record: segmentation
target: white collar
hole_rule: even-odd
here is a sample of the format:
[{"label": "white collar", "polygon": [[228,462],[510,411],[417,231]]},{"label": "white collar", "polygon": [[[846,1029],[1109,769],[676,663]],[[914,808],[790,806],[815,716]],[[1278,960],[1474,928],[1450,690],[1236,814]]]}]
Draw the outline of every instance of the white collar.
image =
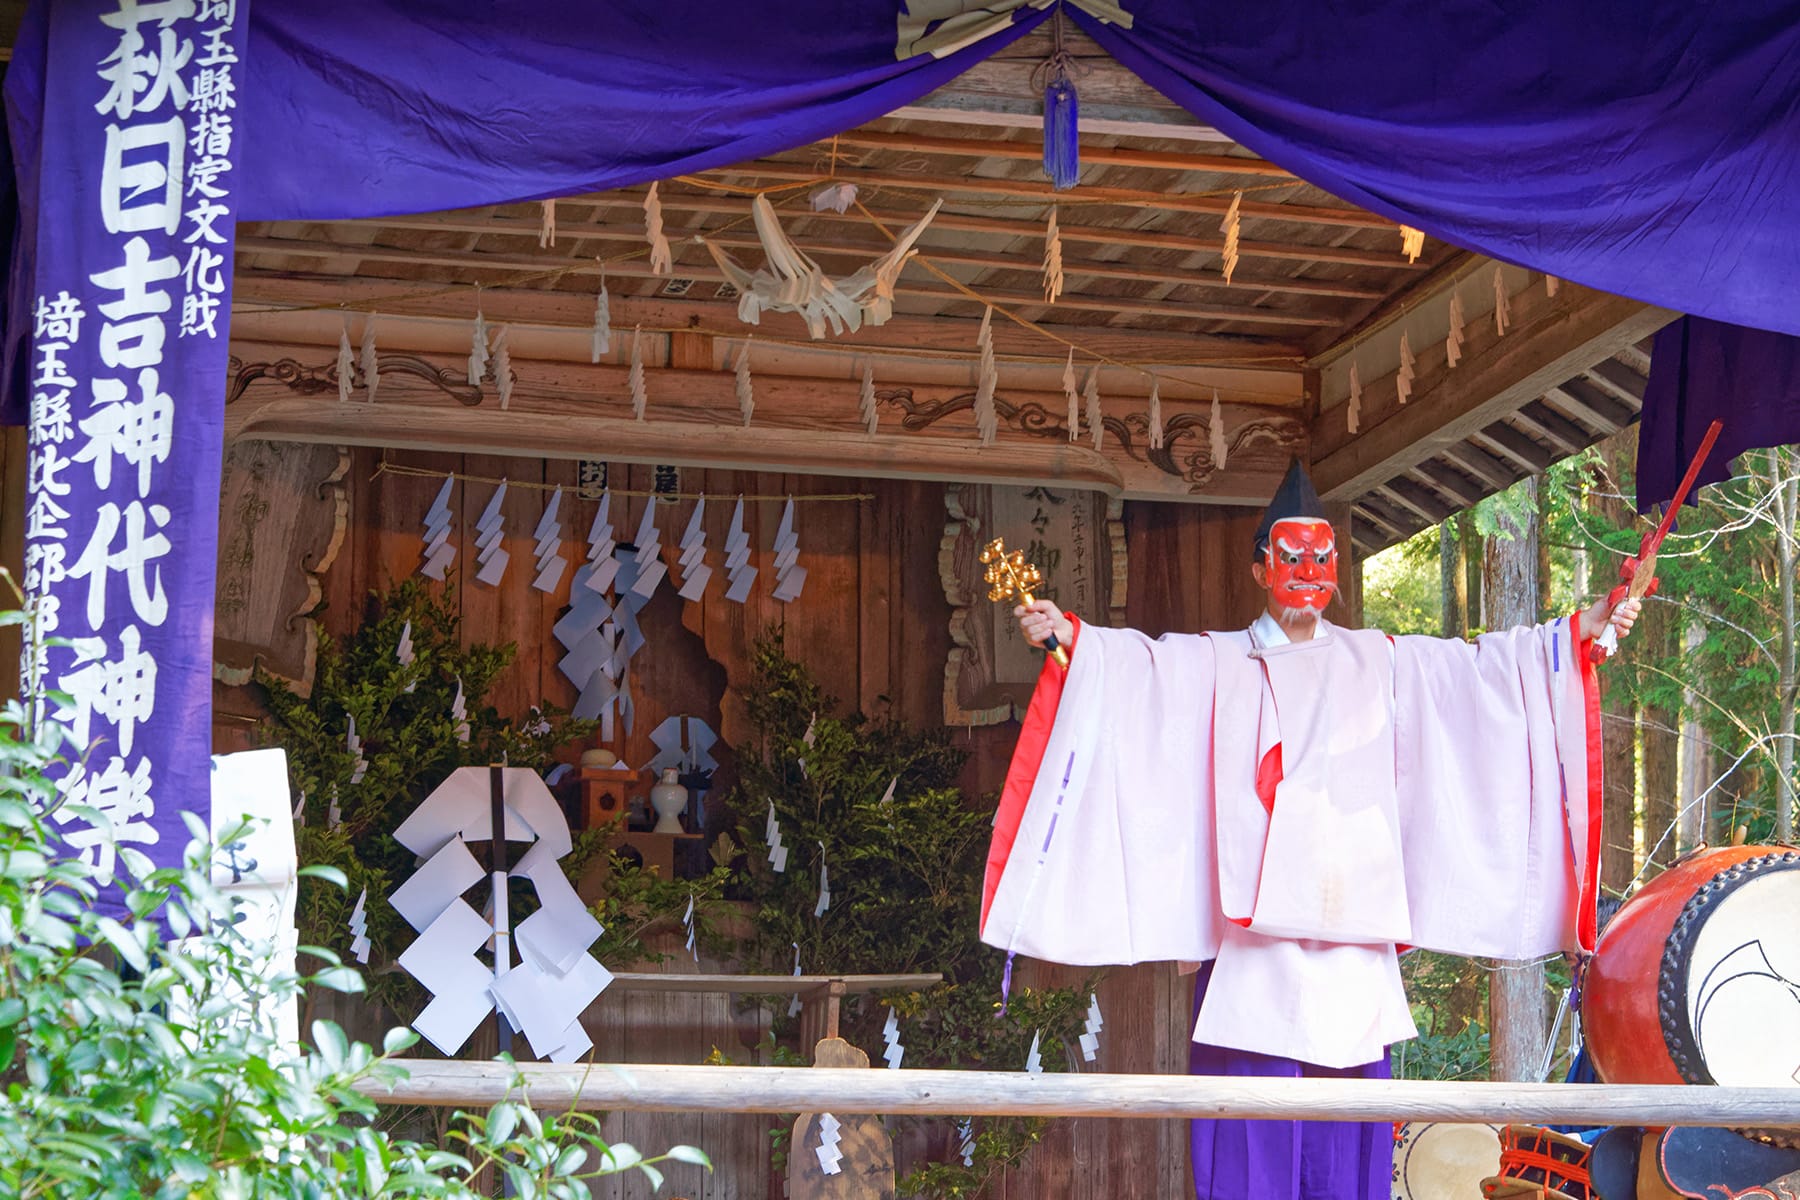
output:
[{"label": "white collar", "polygon": [[[1261,648],[1270,648],[1289,644],[1291,640],[1277,620],[1265,609],[1250,627],[1250,632],[1255,643]],[[1321,616],[1318,620],[1318,628],[1314,635],[1315,640],[1331,630],[1329,623]]]}]

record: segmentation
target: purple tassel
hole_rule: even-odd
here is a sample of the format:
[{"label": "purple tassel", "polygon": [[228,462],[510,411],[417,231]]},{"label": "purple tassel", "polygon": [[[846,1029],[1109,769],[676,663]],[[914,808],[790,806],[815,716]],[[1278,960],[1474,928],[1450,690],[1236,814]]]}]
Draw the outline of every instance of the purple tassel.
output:
[{"label": "purple tassel", "polygon": [[1079,103],[1075,86],[1066,71],[1058,68],[1048,81],[1044,94],[1044,169],[1056,190],[1068,190],[1077,184],[1080,171],[1079,130]]},{"label": "purple tassel", "polygon": [[1002,1002],[996,1017],[1003,1017],[1007,1014],[1015,953],[1008,953],[1005,963],[1001,988]]}]

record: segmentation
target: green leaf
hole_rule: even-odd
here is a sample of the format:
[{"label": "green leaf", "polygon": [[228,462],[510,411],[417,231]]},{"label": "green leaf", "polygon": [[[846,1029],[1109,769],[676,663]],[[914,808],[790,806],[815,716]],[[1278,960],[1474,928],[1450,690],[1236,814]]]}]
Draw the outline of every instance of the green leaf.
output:
[{"label": "green leaf", "polygon": [[149,962],[139,938],[119,924],[117,920],[110,917],[100,916],[96,923],[98,930],[108,943],[138,972],[143,973],[149,971]]},{"label": "green leaf", "polygon": [[397,1027],[388,1030],[384,1036],[383,1047],[384,1054],[393,1055],[399,1054],[419,1043],[419,1035],[409,1027]]},{"label": "green leaf", "polygon": [[332,865],[315,863],[299,867],[297,874],[304,877],[319,878],[335,884],[339,889],[348,891],[348,878],[344,871]]},{"label": "green leaf", "polygon": [[519,1114],[517,1107],[509,1102],[501,1102],[493,1107],[490,1113],[486,1130],[487,1136],[491,1145],[498,1145],[509,1140],[518,1126]]},{"label": "green leaf", "polygon": [[313,976],[313,982],[319,986],[345,994],[359,994],[365,991],[364,981],[360,972],[353,968],[344,966],[326,968]]},{"label": "green leaf", "polygon": [[663,1156],[671,1160],[701,1166],[711,1170],[712,1166],[710,1159],[703,1151],[695,1147],[687,1145],[676,1145],[668,1149]]}]

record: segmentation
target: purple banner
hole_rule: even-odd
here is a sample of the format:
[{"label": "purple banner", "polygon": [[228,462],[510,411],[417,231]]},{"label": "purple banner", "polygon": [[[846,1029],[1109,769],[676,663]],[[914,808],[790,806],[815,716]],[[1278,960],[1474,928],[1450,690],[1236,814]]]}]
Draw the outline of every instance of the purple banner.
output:
[{"label": "purple banner", "polygon": [[209,812],[211,646],[219,477],[233,241],[236,86],[242,70],[246,5],[242,0],[59,0],[49,8],[49,61],[60,68],[46,73],[29,376],[31,395],[25,582],[40,638],[26,652],[27,694],[59,693],[49,711],[73,731],[76,747],[59,783],[69,804],[55,814],[65,843],[105,868],[115,860],[113,842],[142,851],[160,866],[177,862],[188,839],[181,811]]}]

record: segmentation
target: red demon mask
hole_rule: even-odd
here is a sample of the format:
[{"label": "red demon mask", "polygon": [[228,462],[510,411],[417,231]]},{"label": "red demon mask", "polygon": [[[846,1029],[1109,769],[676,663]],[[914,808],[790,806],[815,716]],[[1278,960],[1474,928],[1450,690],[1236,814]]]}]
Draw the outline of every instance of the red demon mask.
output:
[{"label": "red demon mask", "polygon": [[1334,531],[1329,523],[1319,518],[1290,518],[1276,521],[1270,531],[1265,560],[1270,590],[1275,602],[1284,608],[1323,611],[1337,588],[1337,556]]}]

